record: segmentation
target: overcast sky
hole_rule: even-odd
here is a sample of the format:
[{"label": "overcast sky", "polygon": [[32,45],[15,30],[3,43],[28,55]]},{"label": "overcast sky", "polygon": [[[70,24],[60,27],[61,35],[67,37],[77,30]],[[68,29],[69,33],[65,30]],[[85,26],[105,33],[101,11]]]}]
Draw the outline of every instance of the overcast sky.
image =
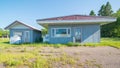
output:
[{"label": "overcast sky", "polygon": [[16,20],[20,21],[24,23],[32,23],[34,25],[35,22],[36,24],[36,19],[40,19],[44,18],[60,16],[68,15],[79,14],[84,15],[88,15],[91,10],[94,10],[96,14],[97,13],[101,6],[101,5],[106,4],[107,1],[109,1],[112,6],[112,8],[114,12],[120,8],[120,0],[0,0],[0,28],[4,28],[5,27],[11,23]]}]

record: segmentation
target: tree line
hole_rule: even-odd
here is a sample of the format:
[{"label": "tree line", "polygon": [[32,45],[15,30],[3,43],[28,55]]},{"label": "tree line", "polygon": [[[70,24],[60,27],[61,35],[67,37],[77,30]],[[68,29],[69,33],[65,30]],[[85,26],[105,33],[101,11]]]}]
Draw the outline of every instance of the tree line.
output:
[{"label": "tree line", "polygon": [[9,31],[7,30],[3,30],[5,29],[0,28],[0,38],[4,37],[2,38],[6,37],[6,39],[9,35]]},{"label": "tree line", "polygon": [[[120,37],[120,9],[118,9],[115,13],[113,12],[111,4],[108,2],[107,3],[102,5],[100,8],[100,10],[99,10],[97,15],[100,16],[107,16],[116,17],[117,19],[117,21],[116,22],[108,23],[110,24],[101,25],[101,36],[104,37]],[[89,15],[94,16],[96,16],[95,12],[92,10],[91,10],[89,14]]]}]

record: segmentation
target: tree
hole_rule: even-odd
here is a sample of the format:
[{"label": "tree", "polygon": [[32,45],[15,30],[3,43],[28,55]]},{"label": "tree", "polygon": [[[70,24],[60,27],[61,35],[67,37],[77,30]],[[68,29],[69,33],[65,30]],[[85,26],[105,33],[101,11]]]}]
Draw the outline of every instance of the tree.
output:
[{"label": "tree", "polygon": [[101,16],[109,16],[113,13],[111,5],[108,1],[105,6],[104,4],[103,4],[98,12],[98,15]]},{"label": "tree", "polygon": [[96,16],[96,15],[93,10],[91,10],[89,15],[92,16]]},{"label": "tree", "polygon": [[9,36],[9,31],[7,30],[3,30],[5,29],[0,28],[0,37]]},{"label": "tree", "polygon": [[104,16],[104,13],[105,5],[103,4],[98,12],[98,16]]},{"label": "tree", "polygon": [[105,7],[104,12],[105,13],[104,16],[109,16],[113,13],[111,5],[109,2],[107,2]]},{"label": "tree", "polygon": [[3,31],[1,27],[0,30],[0,36],[2,36]]},{"label": "tree", "polygon": [[117,21],[115,22],[103,25],[102,24],[101,33],[102,37],[120,37],[120,8],[116,13],[112,14],[112,16],[117,18]]},{"label": "tree", "polygon": [[113,17],[120,17],[120,8],[119,8],[116,13],[112,14]]},{"label": "tree", "polygon": [[47,33],[48,35],[48,30],[46,29],[42,29],[42,34],[44,37]]}]

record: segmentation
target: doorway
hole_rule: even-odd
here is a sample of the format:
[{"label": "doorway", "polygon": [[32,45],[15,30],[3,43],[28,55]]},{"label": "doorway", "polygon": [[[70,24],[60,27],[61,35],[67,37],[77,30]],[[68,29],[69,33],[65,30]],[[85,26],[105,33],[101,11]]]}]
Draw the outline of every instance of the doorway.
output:
[{"label": "doorway", "polygon": [[24,34],[25,38],[24,36],[24,41],[25,43],[29,43],[30,41],[30,32],[29,31],[25,31]]},{"label": "doorway", "polygon": [[75,27],[75,42],[81,43],[81,28],[79,27]]}]

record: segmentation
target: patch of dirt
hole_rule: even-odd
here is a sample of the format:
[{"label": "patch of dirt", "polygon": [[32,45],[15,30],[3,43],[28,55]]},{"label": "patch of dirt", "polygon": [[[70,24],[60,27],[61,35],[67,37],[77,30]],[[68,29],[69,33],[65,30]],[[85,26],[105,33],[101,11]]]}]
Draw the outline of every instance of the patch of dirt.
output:
[{"label": "patch of dirt", "polygon": [[4,64],[0,64],[0,68],[5,68],[5,65]]},{"label": "patch of dirt", "polygon": [[[57,54],[55,53],[59,54],[64,53],[64,52],[70,56],[76,58],[81,60],[78,60],[79,63],[77,64],[82,63],[83,63],[84,67],[83,65],[83,68],[97,68],[95,67],[100,68],[120,68],[120,49],[117,49],[112,47],[104,46],[106,47],[102,46],[104,47],[62,47],[58,48],[46,47],[43,48],[44,51],[43,52],[44,54],[47,53]],[[69,65],[67,65],[67,67],[68,68],[69,68]],[[66,68],[66,66],[64,67],[61,68]],[[88,63],[89,65],[85,65]],[[90,64],[93,66],[89,66]],[[74,67],[76,68],[76,66]]]}]

